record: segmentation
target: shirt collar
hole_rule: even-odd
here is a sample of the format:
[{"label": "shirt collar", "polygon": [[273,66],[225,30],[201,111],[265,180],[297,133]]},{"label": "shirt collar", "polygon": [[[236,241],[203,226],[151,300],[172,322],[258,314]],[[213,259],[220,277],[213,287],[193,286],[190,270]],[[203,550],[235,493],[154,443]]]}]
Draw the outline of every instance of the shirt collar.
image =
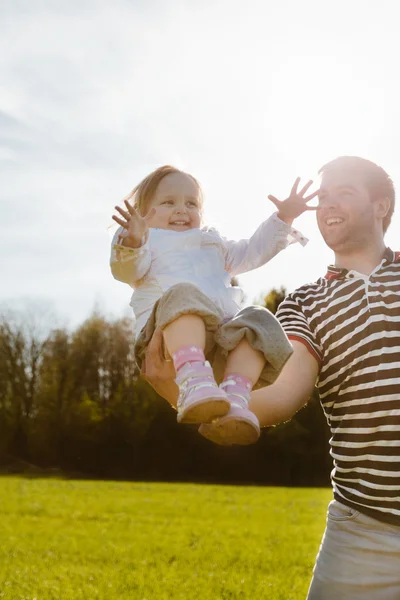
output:
[{"label": "shirt collar", "polygon": [[[325,276],[325,279],[329,280],[344,279],[350,270],[332,265],[329,265],[327,272]],[[383,263],[391,263],[400,261],[400,252],[395,252],[388,247],[387,247],[383,256]]]}]

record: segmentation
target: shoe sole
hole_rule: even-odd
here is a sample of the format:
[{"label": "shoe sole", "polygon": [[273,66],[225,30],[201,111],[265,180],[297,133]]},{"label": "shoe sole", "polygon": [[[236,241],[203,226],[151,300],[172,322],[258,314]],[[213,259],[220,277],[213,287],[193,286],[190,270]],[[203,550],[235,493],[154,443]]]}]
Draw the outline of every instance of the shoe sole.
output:
[{"label": "shoe sole", "polygon": [[192,423],[196,424],[205,423],[210,423],[214,420],[227,414],[230,408],[230,403],[228,400],[221,398],[215,398],[211,397],[206,401],[203,399],[193,403],[184,410],[177,418],[178,423]]},{"label": "shoe sole", "polygon": [[260,428],[255,425],[251,420],[235,418],[227,419],[222,423],[213,424],[212,427],[200,427],[199,431],[202,436],[214,443],[225,446],[236,445],[250,445],[256,443],[260,436]]}]

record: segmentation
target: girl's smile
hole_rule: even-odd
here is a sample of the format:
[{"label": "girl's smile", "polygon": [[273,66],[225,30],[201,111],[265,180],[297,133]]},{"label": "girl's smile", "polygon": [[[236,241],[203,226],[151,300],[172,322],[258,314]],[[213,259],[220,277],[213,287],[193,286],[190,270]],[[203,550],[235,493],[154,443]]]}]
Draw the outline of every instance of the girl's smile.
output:
[{"label": "girl's smile", "polygon": [[176,231],[184,231],[195,228],[199,228],[201,224],[202,201],[199,188],[196,184],[190,177],[183,173],[178,172],[169,174],[164,177],[159,184],[153,198],[149,204],[147,212],[154,208],[156,213],[148,220],[148,227],[153,228],[168,229]]}]

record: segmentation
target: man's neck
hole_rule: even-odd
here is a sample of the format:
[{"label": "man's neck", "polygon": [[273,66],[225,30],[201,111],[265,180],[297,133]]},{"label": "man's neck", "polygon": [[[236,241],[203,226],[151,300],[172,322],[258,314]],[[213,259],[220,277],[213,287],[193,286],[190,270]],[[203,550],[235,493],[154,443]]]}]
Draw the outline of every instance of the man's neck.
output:
[{"label": "man's neck", "polygon": [[335,252],[335,266],[349,270],[353,270],[366,275],[370,275],[375,268],[380,264],[384,255],[386,248],[383,240],[378,244],[372,244],[366,248],[356,249],[350,252]]}]

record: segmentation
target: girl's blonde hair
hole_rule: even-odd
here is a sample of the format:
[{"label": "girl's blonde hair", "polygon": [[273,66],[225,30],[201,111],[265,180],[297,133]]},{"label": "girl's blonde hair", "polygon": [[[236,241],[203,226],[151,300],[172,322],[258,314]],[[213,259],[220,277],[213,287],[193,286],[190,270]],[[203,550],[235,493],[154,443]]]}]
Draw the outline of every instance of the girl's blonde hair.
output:
[{"label": "girl's blonde hair", "polygon": [[170,165],[165,165],[158,168],[145,177],[131,192],[126,198],[138,212],[143,217],[148,211],[148,207],[154,195],[159,184],[164,177],[170,174],[179,173],[186,175],[192,179],[199,189],[200,200],[202,206],[203,200],[203,195],[201,187],[198,181],[193,176]]}]

